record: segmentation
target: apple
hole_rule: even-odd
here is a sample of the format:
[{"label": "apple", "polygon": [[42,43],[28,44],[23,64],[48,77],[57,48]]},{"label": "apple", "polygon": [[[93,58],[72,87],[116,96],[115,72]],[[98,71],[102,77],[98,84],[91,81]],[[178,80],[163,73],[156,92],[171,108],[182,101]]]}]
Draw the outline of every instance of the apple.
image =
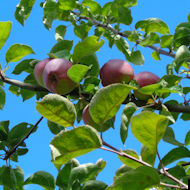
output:
[{"label": "apple", "polygon": [[134,78],[134,71],[130,64],[123,60],[119,59],[111,59],[103,65],[103,66],[100,70],[100,76],[102,83],[103,86],[106,86],[115,83],[127,83]]},{"label": "apple", "polygon": [[[136,80],[140,87],[141,88],[145,86],[146,86],[157,83],[160,79],[158,76],[151,72],[145,71],[143,72],[141,72],[137,74],[134,78],[134,80]],[[138,90],[135,90],[134,93],[135,97],[136,97],[140,100],[149,100],[147,99],[151,98],[151,96],[140,93]]]},{"label": "apple", "polygon": [[[83,122],[84,120],[85,125],[89,125],[96,129],[96,130],[100,132],[101,130],[101,126],[93,121],[93,120],[90,114],[89,109],[89,103],[83,110],[82,116]],[[112,126],[113,126],[115,119],[115,117],[111,118],[113,119],[110,119],[103,124],[102,128],[102,132],[106,131],[107,130]]]},{"label": "apple", "polygon": [[67,74],[67,71],[72,67],[72,63],[66,59],[56,58],[57,59],[53,59],[47,63],[44,69],[43,74],[43,81],[46,88],[50,91],[61,95],[69,93],[75,88],[77,84],[70,79]]},{"label": "apple", "polygon": [[37,63],[34,68],[34,74],[35,78],[39,85],[44,87],[44,85],[42,77],[44,69],[46,65],[51,59],[52,58],[48,58],[44,59]]}]

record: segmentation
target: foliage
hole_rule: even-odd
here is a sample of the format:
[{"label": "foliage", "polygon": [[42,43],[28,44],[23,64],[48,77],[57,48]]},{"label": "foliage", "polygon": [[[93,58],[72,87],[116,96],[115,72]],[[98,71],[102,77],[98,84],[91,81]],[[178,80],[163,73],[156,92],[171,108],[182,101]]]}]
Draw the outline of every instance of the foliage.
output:
[{"label": "foliage", "polygon": [[[159,190],[163,185],[167,189],[180,188],[187,189],[187,180],[190,174],[189,163],[175,163],[180,159],[189,158],[190,132],[184,137],[184,143],[177,141],[171,125],[181,119],[187,122],[190,118],[190,101],[189,97],[190,87],[184,85],[183,81],[190,79],[190,18],[188,14],[188,21],[177,25],[174,34],[170,33],[169,26],[159,18],[149,18],[133,23],[136,29],[124,31],[122,26],[129,26],[133,21],[131,6],[137,6],[137,0],[115,0],[100,6],[95,0],[84,0],[80,2],[76,0],[46,0],[40,4],[43,10],[43,23],[45,28],[50,30],[54,21],[58,20],[62,23],[55,28],[55,38],[57,42],[47,54],[51,58],[63,58],[69,60],[74,64],[68,72],[68,76],[78,85],[71,93],[64,95],[52,94],[38,84],[33,75],[34,66],[39,61],[35,59],[22,59],[27,55],[35,53],[29,45],[16,43],[10,46],[5,55],[6,65],[2,68],[0,64],[0,107],[2,111],[7,100],[6,96],[5,83],[10,84],[9,91],[17,96],[22,96],[24,101],[36,96],[36,109],[42,116],[48,120],[47,124],[51,132],[55,135],[50,144],[52,162],[57,169],[58,173],[56,178],[46,171],[38,171],[25,179],[24,172],[20,167],[12,168],[11,164],[0,167],[0,185],[7,190],[11,189],[18,190],[24,189],[24,185],[35,184],[49,190],[53,190],[57,187],[61,190],[137,190],[154,188]],[[99,77],[99,63],[96,54],[106,43],[108,42],[109,47],[115,46],[126,58],[128,62],[137,65],[144,65],[144,57],[141,51],[133,48],[144,47],[148,47],[154,50],[152,54],[153,59],[160,60],[160,54],[174,58],[171,63],[166,64],[167,72],[158,83],[141,88],[133,80],[128,84],[114,84],[101,88]],[[74,126],[75,122],[80,123],[83,109],[88,103],[90,112],[94,121],[101,126],[116,115],[122,104],[126,104],[121,115],[120,135],[122,143],[125,144],[129,128],[136,139],[142,144],[141,152],[139,156],[135,150],[119,150],[107,143],[92,125]],[[42,118],[35,125],[24,122],[10,128],[10,121],[0,121],[0,149],[3,160],[17,162],[19,157],[25,155],[28,151],[25,141],[36,130]],[[85,154],[98,148],[115,153],[124,165],[116,171],[113,183],[109,186],[103,182],[96,180],[97,176],[106,166],[106,161],[98,160],[96,164],[89,163],[81,164],[74,158]],[[32,10],[36,0],[21,0],[15,10],[15,18],[23,27]],[[0,22],[0,50],[8,39],[11,31],[12,22]],[[15,67],[12,74],[19,75],[24,72],[26,77],[22,82],[10,79],[5,75],[10,62],[15,62]],[[161,159],[157,147],[161,140],[176,146]],[[67,31],[68,21],[73,27],[73,33],[80,41],[64,39]],[[146,102],[136,98],[133,92],[138,89],[141,94],[151,96]],[[185,102],[179,103],[173,98],[173,94],[183,97]],[[155,166],[156,156],[160,160],[160,164]],[[133,42],[135,46],[130,47],[128,42]],[[170,165],[169,170],[163,167]]]}]

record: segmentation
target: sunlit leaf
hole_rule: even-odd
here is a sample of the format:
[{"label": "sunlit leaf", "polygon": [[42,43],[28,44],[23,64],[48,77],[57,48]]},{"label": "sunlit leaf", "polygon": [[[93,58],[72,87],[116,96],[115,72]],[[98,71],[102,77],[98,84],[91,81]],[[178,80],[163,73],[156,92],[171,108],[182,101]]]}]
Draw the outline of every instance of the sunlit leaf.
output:
[{"label": "sunlit leaf", "polygon": [[36,102],[36,108],[39,113],[46,118],[51,121],[61,125],[65,127],[73,126],[76,116],[76,111],[74,105],[66,98],[57,94],[49,94],[44,97],[41,102]]},{"label": "sunlit leaf", "polygon": [[12,23],[9,21],[5,22],[0,22],[0,50],[2,48],[8,38],[12,27]]},{"label": "sunlit leaf", "polygon": [[150,187],[154,185],[158,185],[160,182],[159,176],[156,170],[150,167],[145,166],[141,166],[133,170],[131,170],[125,173],[124,173],[114,180],[113,184],[109,187],[108,186],[107,190],[143,190],[148,187]]},{"label": "sunlit leaf", "polygon": [[147,33],[153,32],[157,32],[163,34],[167,34],[169,33],[169,29],[166,23],[160,19],[158,18],[151,18],[143,20],[137,22],[135,26],[136,29],[141,28],[141,30],[145,31]]},{"label": "sunlit leaf", "polygon": [[25,180],[24,185],[33,184],[39,185],[46,189],[50,190],[54,190],[55,188],[55,180],[53,176],[47,172],[43,171],[39,171],[35,173],[31,176]]},{"label": "sunlit leaf", "polygon": [[81,59],[82,58],[84,57],[92,54],[99,50],[100,48],[104,43],[104,42],[102,39],[99,43],[98,38],[99,37],[93,36],[92,36],[85,38],[85,39],[77,44],[74,49],[73,56],[73,61],[76,63],[78,63]]},{"label": "sunlit leaf", "polygon": [[20,1],[16,8],[15,15],[16,20],[21,24],[24,25],[24,24],[26,20],[30,14],[30,13],[32,10],[33,6],[35,2],[35,0],[20,0]]},{"label": "sunlit leaf", "polygon": [[34,54],[34,52],[31,47],[26,45],[20,44],[15,44],[11,46],[6,53],[6,59],[7,63],[12,62],[16,62],[20,60],[27,55],[32,54]]},{"label": "sunlit leaf", "polygon": [[110,119],[115,116],[120,107],[120,106],[127,96],[130,91],[130,90],[134,89],[133,87],[128,85],[122,84],[112,84],[101,89],[94,95],[90,103],[90,113],[94,121],[99,124],[102,124],[109,119]]},{"label": "sunlit leaf", "polygon": [[102,143],[102,142],[96,130],[89,126],[81,126],[72,130],[66,131],[62,131],[57,135],[54,137],[50,144],[51,149],[52,153],[52,161],[58,169],[63,164],[67,162],[71,159],[82,155],[101,147]]},{"label": "sunlit leaf", "polygon": [[168,120],[167,117],[151,112],[147,111],[144,111],[132,117],[131,122],[131,129],[134,136],[142,143],[150,149],[150,151],[155,152],[156,152],[157,148],[157,145],[163,136],[165,132],[166,128],[168,124]]}]

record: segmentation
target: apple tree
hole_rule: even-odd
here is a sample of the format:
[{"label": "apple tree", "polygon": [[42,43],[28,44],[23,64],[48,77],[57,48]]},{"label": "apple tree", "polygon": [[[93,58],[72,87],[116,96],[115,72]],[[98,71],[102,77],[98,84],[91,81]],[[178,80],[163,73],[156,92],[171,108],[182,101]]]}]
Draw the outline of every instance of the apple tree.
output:
[{"label": "apple tree", "polygon": [[[63,190],[113,190],[188,189],[188,179],[190,175],[190,163],[184,159],[190,157],[189,147],[190,143],[190,130],[184,137],[184,142],[176,141],[173,124],[181,120],[188,122],[190,118],[190,89],[189,85],[190,73],[190,15],[187,15],[187,20],[177,24],[174,33],[170,33],[169,26],[162,20],[158,18],[148,18],[134,23],[131,8],[137,6],[137,0],[114,0],[106,3],[102,6],[94,0],[45,0],[39,5],[43,11],[43,23],[46,30],[51,30],[52,24],[56,19],[62,23],[56,27],[55,32],[56,43],[42,60],[32,59],[26,59],[25,56],[35,53],[31,47],[25,44],[16,43],[10,46],[5,55],[6,65],[0,65],[0,110],[4,108],[7,93],[12,93],[26,101],[32,97],[36,97],[36,109],[39,113],[39,120],[32,124],[26,121],[14,126],[10,126],[8,121],[0,120],[0,149],[1,153],[0,184],[6,190],[23,190],[27,184],[36,184],[48,190],[58,189]],[[26,179],[22,168],[10,166],[12,162],[17,162],[19,157],[24,156],[29,151],[25,142],[32,134],[38,132],[37,128],[42,120],[47,120],[47,126],[54,135],[50,143],[52,164],[57,168],[57,177],[46,171],[38,171]],[[106,167],[106,161],[99,160],[94,164],[90,163],[80,164],[76,157],[86,154],[96,149],[102,149],[102,151],[108,151],[117,156],[123,165],[116,171],[112,184],[108,185],[102,181],[96,180],[97,175]],[[138,75],[134,75],[133,65],[144,65],[144,58],[141,48],[148,48],[152,53],[152,58],[159,62],[162,56],[169,56],[173,60],[165,64],[165,73],[160,77],[153,73],[142,70]],[[142,145],[140,154],[131,149],[121,149],[104,140],[104,132],[115,127],[120,127],[120,139],[124,145],[130,128],[134,136]],[[107,44],[110,49],[114,46],[125,56],[126,60],[111,58],[101,69],[96,52]],[[35,0],[21,0],[15,9],[15,18],[23,27],[35,4]],[[0,26],[0,50],[10,36],[12,21],[1,21]],[[161,140],[174,146],[162,159],[159,153],[158,145]],[[75,42],[65,37],[67,30],[68,24],[73,27],[73,33],[79,40]],[[121,105],[125,105],[120,120],[120,126],[113,126]],[[7,71],[11,62],[15,63],[13,74],[14,78],[7,76]],[[22,81],[15,78],[23,72],[27,74]],[[135,25],[134,29],[125,30],[129,25]],[[178,96],[183,97],[183,101],[178,101]],[[8,84],[9,91],[4,90]],[[78,125],[83,120],[84,125]],[[159,165],[154,161],[159,159]]]}]

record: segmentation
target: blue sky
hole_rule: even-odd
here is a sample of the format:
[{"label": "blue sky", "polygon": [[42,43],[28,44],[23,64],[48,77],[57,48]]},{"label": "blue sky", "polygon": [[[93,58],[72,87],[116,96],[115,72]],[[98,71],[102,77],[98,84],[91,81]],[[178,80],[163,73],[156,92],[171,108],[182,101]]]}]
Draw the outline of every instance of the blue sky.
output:
[{"label": "blue sky", "polygon": [[[26,56],[29,58],[43,59],[47,57],[47,54],[55,43],[54,32],[55,28],[60,24],[70,25],[67,23],[63,23],[59,21],[55,21],[51,31],[46,30],[42,23],[43,9],[39,6],[40,0],[36,0],[36,3],[30,16],[23,27],[15,20],[14,15],[15,8],[19,1],[17,0],[7,0],[1,2],[0,11],[0,21],[6,21],[10,20],[12,23],[12,30],[9,38],[5,45],[0,52],[0,61],[2,65],[5,65],[5,58],[4,56],[9,46],[16,43],[20,43],[28,45],[32,47],[35,53],[35,55]],[[189,0],[183,0],[179,1],[175,0],[153,0],[139,1],[137,6],[132,8],[133,23],[130,27],[126,26],[122,28],[125,30],[134,29],[134,26],[137,21],[152,17],[155,18],[160,18],[168,24],[171,33],[173,34],[176,26],[181,22],[186,22],[189,11],[190,4]],[[57,172],[54,166],[50,162],[51,158],[49,144],[53,136],[48,129],[46,120],[43,120],[40,124],[37,132],[31,136],[26,141],[29,151],[26,155],[20,158],[18,163],[12,165],[19,165],[24,170],[26,177],[37,171],[42,170],[46,171],[56,176]],[[0,121],[5,120],[9,120],[12,127],[18,123],[25,122],[35,124],[40,117],[39,113],[35,109],[35,98],[28,100],[23,103],[21,97],[17,98],[15,95],[11,94],[8,90],[9,85],[6,85],[6,104],[3,111],[0,111]],[[97,178],[109,184],[111,184],[115,172],[122,164],[117,157],[117,155],[101,150],[97,150],[78,158],[81,163],[93,162],[94,163],[100,158],[107,161],[107,165]],[[148,48],[139,48],[142,52],[145,58],[145,64],[142,66],[133,66],[136,74],[142,71],[151,71],[161,77],[166,74],[165,66],[173,60],[165,56],[161,56],[162,61],[154,61],[151,56],[152,51]],[[131,148],[135,150],[139,153],[141,145],[137,141],[130,133],[124,147],[119,136],[120,121],[121,111],[119,111],[115,123],[115,130],[111,129],[104,134],[105,140],[120,149]],[[111,50],[106,42],[105,44],[97,54],[100,65],[101,66],[110,59],[118,58],[121,59],[126,59],[114,46]],[[173,125],[177,140],[184,142],[184,136],[189,129],[187,122],[179,121]],[[10,68],[7,73],[8,77],[20,80],[23,80],[25,74],[17,76],[11,74],[16,64],[14,63],[9,63]],[[172,146],[161,142],[159,146],[159,151],[162,156],[175,146]],[[72,31],[74,27],[70,26],[66,35],[65,39],[74,40],[75,45],[79,39],[75,37]],[[35,186],[28,186],[28,190],[38,189],[42,189],[41,187],[33,185]],[[173,97],[181,102],[182,98],[178,96]],[[102,5],[109,1],[101,1],[97,1]],[[135,44],[130,44],[131,48]],[[4,164],[1,160],[1,164]]]}]

